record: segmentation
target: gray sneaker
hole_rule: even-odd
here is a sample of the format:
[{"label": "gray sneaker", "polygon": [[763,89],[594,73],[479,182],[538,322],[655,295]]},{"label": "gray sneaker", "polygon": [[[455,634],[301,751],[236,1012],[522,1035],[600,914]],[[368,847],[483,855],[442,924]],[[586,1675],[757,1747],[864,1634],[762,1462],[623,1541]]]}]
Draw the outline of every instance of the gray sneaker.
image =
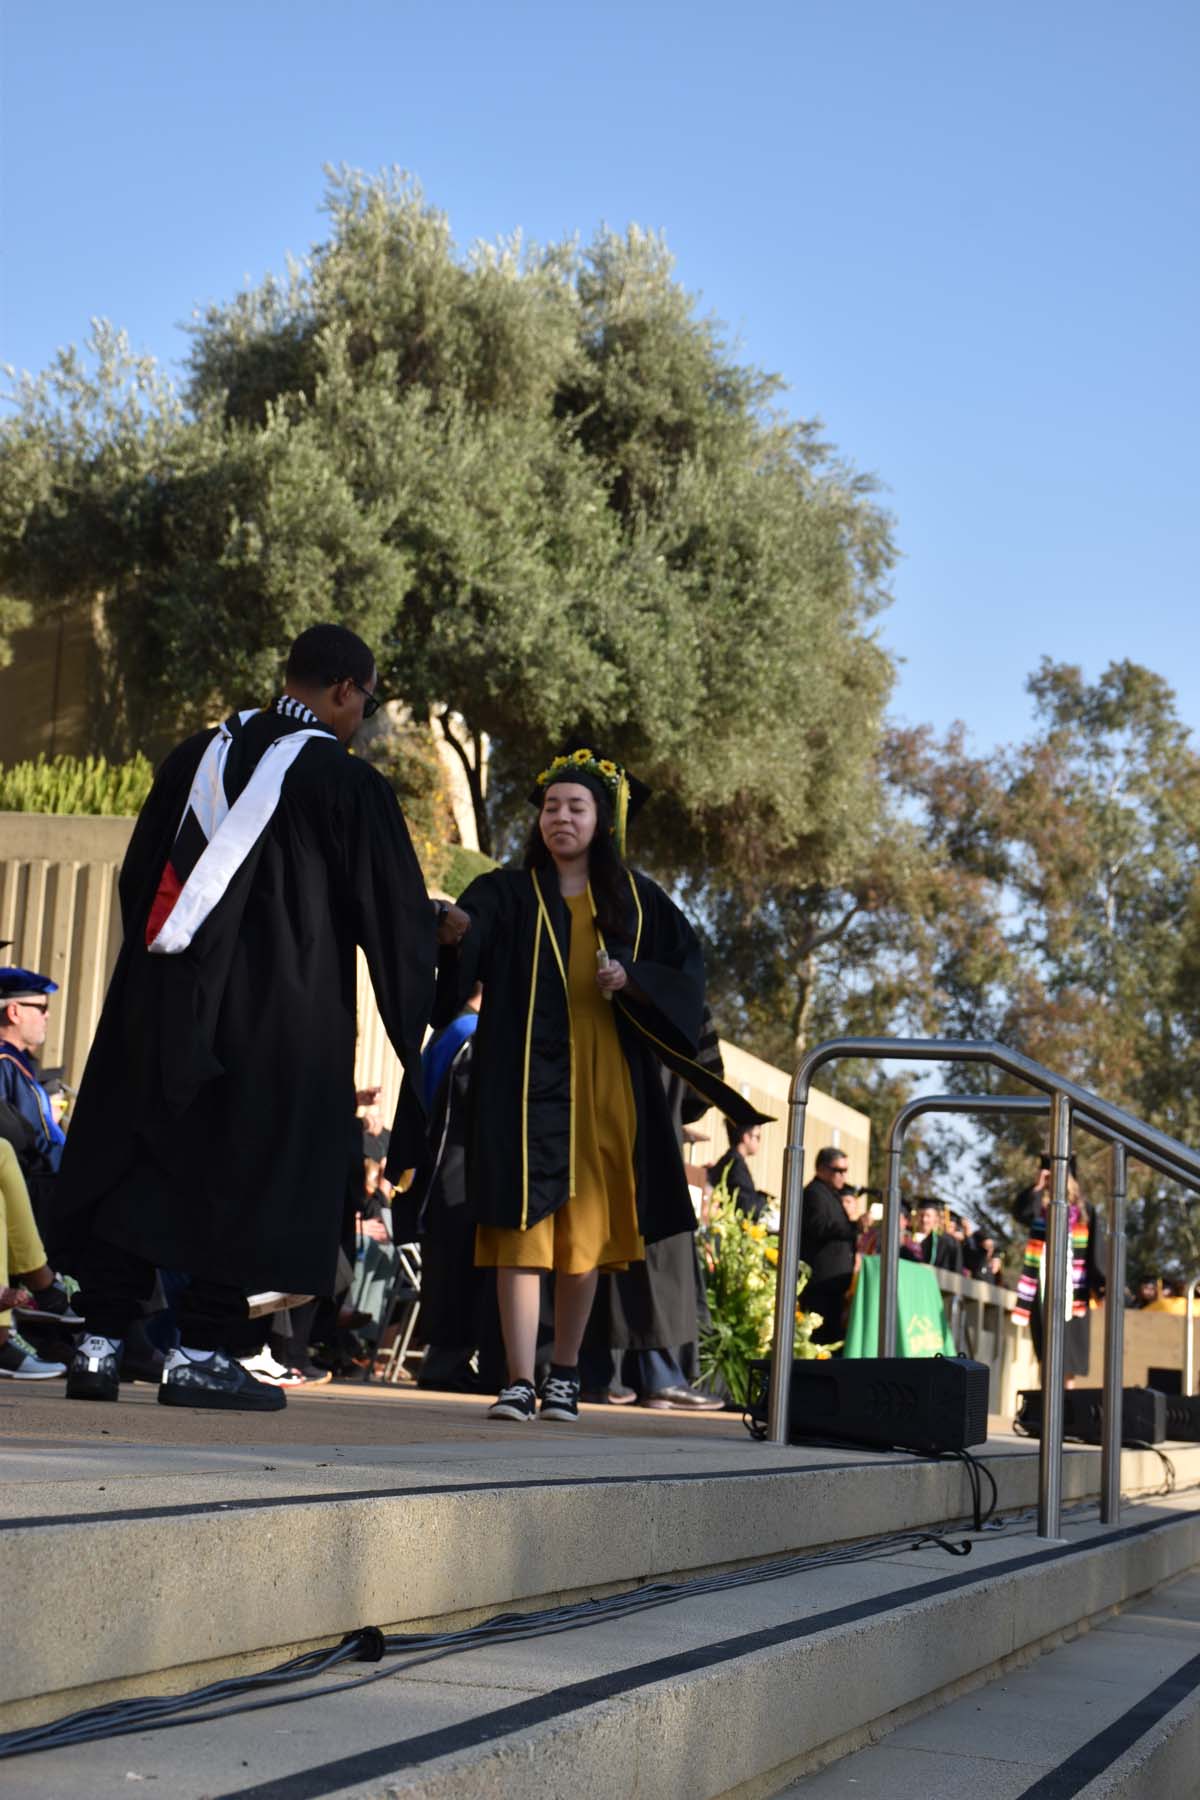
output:
[{"label": "gray sneaker", "polygon": [[42,1360],[17,1330],[11,1329],[6,1343],[0,1346],[0,1378],[28,1381],[45,1380],[63,1376],[67,1373],[67,1364]]}]

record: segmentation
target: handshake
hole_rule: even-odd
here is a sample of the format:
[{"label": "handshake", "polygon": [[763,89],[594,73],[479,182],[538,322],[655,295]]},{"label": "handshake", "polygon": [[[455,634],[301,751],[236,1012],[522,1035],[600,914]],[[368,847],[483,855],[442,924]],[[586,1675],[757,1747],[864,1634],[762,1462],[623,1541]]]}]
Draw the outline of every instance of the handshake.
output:
[{"label": "handshake", "polygon": [[439,945],[452,947],[459,944],[470,928],[471,920],[469,913],[451,903],[440,906],[437,937]]}]

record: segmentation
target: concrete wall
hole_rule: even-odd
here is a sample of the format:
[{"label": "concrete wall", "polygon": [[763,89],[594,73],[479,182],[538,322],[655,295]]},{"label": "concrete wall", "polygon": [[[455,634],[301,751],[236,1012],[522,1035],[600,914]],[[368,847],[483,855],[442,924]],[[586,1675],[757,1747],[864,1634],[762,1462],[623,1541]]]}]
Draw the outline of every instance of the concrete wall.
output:
[{"label": "concrete wall", "polygon": [[121,938],[117,876],[133,827],[132,819],[63,817],[0,812],[0,939],[12,939],[12,947],[0,957],[49,975],[61,987],[50,1008],[44,1062],[47,1067],[66,1065],[68,1082],[79,1082]]},{"label": "concrete wall", "polygon": [[79,606],[53,625],[36,625],[14,635],[14,661],[0,672],[0,764],[26,760],[41,752],[83,754],[94,748],[89,733],[90,672],[97,649],[89,610]]},{"label": "concrete wall", "polygon": [[[1124,1317],[1124,1386],[1150,1386],[1150,1369],[1184,1370],[1186,1319],[1181,1315],[1138,1309],[1126,1309]],[[1093,1309],[1091,1316],[1090,1359],[1086,1381],[1079,1384],[1096,1387],[1103,1385],[1104,1310]],[[1193,1321],[1193,1340],[1196,1357],[1195,1367],[1200,1371],[1200,1319]]]},{"label": "concrete wall", "polygon": [[[749,1164],[757,1186],[778,1201],[782,1193],[784,1152],[787,1139],[788,1094],[792,1072],[777,1068],[722,1039],[721,1050],[727,1082],[745,1096],[759,1111],[771,1115],[774,1121],[763,1128],[761,1147]],[[816,1152],[825,1144],[846,1151],[851,1185],[864,1185],[867,1181],[870,1145],[870,1123],[868,1117],[815,1089],[810,1094],[805,1131],[805,1180],[814,1174]],[[696,1144],[690,1153],[694,1163],[711,1165],[726,1148],[727,1138],[722,1115],[711,1108],[695,1127],[707,1140]]]}]

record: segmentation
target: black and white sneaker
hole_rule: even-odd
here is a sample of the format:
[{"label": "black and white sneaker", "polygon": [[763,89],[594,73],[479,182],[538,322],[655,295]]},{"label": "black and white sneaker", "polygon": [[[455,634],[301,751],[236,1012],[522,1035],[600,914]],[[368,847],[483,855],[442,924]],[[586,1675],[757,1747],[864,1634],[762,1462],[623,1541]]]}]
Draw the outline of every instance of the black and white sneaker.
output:
[{"label": "black and white sneaker", "polygon": [[122,1350],[122,1341],[88,1333],[80,1342],[72,1358],[67,1374],[66,1393],[69,1398],[106,1401],[116,1401],[119,1397],[119,1367]]},{"label": "black and white sneaker", "polygon": [[536,1394],[532,1384],[524,1380],[519,1380],[504,1387],[493,1404],[488,1410],[488,1418],[518,1422],[530,1422],[536,1415]]},{"label": "black and white sneaker", "polygon": [[556,1422],[575,1422],[578,1418],[578,1408],[581,1386],[577,1375],[564,1374],[552,1370],[543,1383],[540,1414],[541,1419]]},{"label": "black and white sneaker", "polygon": [[52,1321],[64,1326],[75,1327],[83,1325],[84,1320],[74,1309],[71,1294],[57,1276],[48,1287],[32,1294],[27,1304],[17,1304],[13,1309],[14,1315],[30,1321]]},{"label": "black and white sneaker", "polygon": [[269,1386],[250,1375],[239,1362],[219,1350],[204,1358],[192,1357],[178,1348],[167,1359],[157,1397],[160,1404],[211,1410],[272,1411],[286,1407],[286,1395],[281,1389]]},{"label": "black and white sneaker", "polygon": [[52,1379],[67,1374],[67,1364],[60,1362],[54,1362],[41,1359],[30,1344],[14,1329],[10,1329],[8,1339],[0,1348],[0,1378],[28,1381]]}]

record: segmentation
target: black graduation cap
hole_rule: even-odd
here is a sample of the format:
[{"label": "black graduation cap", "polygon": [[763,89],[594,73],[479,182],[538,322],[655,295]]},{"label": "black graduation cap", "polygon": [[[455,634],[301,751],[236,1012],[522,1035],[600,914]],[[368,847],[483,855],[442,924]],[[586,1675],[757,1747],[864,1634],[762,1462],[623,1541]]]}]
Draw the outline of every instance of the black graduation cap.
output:
[{"label": "black graduation cap", "polygon": [[651,796],[652,790],[615,760],[595,748],[592,740],[577,734],[569,739],[566,746],[539,774],[529,796],[530,803],[540,808],[546,789],[558,781],[578,782],[608,801],[613,810],[616,847],[619,855],[624,855],[627,828]]},{"label": "black graduation cap", "polygon": [[739,1095],[740,1107],[735,1111],[731,1111],[726,1114],[727,1119],[743,1133],[757,1126],[763,1126],[775,1122],[775,1116],[765,1114],[756,1109],[748,1099]]},{"label": "black graduation cap", "polygon": [[58,991],[58,984],[48,977],[30,970],[13,966],[0,967],[0,1004],[13,1000],[47,996]]}]

